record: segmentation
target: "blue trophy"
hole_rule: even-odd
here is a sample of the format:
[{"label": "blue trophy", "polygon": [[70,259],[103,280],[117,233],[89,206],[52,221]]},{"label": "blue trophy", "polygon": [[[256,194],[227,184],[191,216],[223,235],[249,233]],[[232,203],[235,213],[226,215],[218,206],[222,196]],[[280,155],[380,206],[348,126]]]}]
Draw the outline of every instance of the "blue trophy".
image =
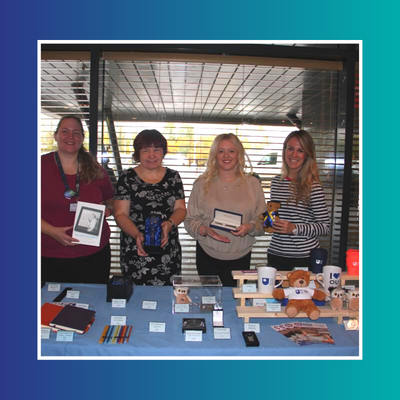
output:
[{"label": "blue trophy", "polygon": [[161,253],[161,220],[160,216],[156,215],[152,215],[146,219],[145,226],[144,250],[149,254],[157,254]]}]

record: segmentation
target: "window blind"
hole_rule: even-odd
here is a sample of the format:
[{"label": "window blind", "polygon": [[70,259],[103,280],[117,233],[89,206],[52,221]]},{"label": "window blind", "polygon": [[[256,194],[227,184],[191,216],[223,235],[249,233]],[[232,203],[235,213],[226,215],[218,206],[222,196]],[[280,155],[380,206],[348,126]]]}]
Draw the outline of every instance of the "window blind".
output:
[{"label": "window blind", "polygon": [[[338,257],[338,241],[340,226],[344,138],[338,126],[339,80],[341,72],[285,67],[281,68],[251,65],[230,66],[197,62],[191,63],[164,61],[141,62],[101,60],[99,87],[98,162],[109,165],[117,179],[122,170],[132,166],[133,139],[142,129],[157,129],[168,139],[169,151],[164,160],[164,165],[179,171],[184,184],[185,194],[188,201],[194,180],[204,172],[210,146],[215,136],[221,133],[235,133],[242,142],[248,156],[246,171],[258,174],[265,194],[265,200],[268,201],[272,178],[280,173],[282,144],[288,133],[300,126],[311,133],[316,144],[318,164],[328,206],[332,216],[332,236],[321,238],[321,245],[329,250],[330,261],[334,264]],[[59,119],[65,114],[76,114],[82,117],[87,130],[90,107],[90,62],[85,60],[43,59],[41,74],[41,124],[40,147],[42,153],[55,150],[53,133]],[[179,231],[183,254],[183,273],[195,273],[195,242],[180,224]],[[112,274],[120,273],[119,258],[119,229],[110,217],[112,260]],[[258,237],[252,253],[251,265],[265,262],[270,235]],[[348,240],[355,243],[358,232],[358,212],[356,180],[354,183],[354,208],[350,225],[353,230]]]}]

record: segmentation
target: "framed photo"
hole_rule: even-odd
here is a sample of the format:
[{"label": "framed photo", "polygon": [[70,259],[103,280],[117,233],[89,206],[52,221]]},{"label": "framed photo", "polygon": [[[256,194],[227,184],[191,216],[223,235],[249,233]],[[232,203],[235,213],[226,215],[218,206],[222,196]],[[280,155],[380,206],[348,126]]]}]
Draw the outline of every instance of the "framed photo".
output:
[{"label": "framed photo", "polygon": [[100,245],[101,234],[105,213],[105,205],[101,205],[83,202],[78,202],[74,223],[73,233],[73,237],[79,240],[80,244],[96,246]]}]

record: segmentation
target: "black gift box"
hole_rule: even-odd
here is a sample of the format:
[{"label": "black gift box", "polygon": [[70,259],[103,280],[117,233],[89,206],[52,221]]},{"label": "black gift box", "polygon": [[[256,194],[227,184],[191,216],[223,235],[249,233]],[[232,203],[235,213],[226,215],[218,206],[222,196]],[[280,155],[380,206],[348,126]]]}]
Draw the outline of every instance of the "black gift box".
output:
[{"label": "black gift box", "polygon": [[113,299],[125,299],[128,303],[133,293],[133,281],[131,277],[117,276],[113,276],[107,284],[107,302],[112,302]]},{"label": "black gift box", "polygon": [[186,330],[199,330],[203,332],[204,333],[206,333],[206,322],[204,318],[183,318],[182,326],[182,330],[183,334]]}]

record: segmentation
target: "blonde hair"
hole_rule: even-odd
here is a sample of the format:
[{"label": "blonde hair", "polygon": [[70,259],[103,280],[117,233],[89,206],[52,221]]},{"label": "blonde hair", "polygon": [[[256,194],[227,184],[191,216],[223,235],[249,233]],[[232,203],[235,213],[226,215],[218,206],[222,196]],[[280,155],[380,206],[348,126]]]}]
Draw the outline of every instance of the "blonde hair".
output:
[{"label": "blonde hair", "polygon": [[220,143],[225,140],[229,140],[236,148],[238,151],[238,163],[236,167],[237,175],[241,178],[241,182],[245,182],[245,177],[246,175],[244,171],[245,167],[245,151],[243,146],[241,142],[235,134],[229,133],[224,133],[226,134],[221,134],[215,137],[210,149],[209,157],[207,162],[206,171],[202,174],[200,178],[204,179],[204,189],[207,194],[210,187],[212,179],[217,176],[219,169],[217,159],[217,154]]},{"label": "blonde hair", "polygon": [[293,196],[288,200],[294,200],[298,204],[301,200],[308,204],[310,200],[311,191],[314,183],[316,182],[320,183],[319,173],[316,158],[315,144],[310,134],[306,130],[292,131],[287,137],[284,142],[282,154],[282,159],[283,161],[281,175],[282,180],[288,177],[289,169],[285,157],[286,150],[289,142],[294,137],[298,139],[305,153],[305,160],[297,176],[297,179],[291,182],[292,194]]},{"label": "blonde hair", "polygon": [[[80,177],[81,181],[87,184],[97,179],[103,179],[104,175],[103,171],[100,165],[92,154],[87,151],[83,145],[82,145],[78,152]],[[80,126],[82,136],[84,137],[84,133],[83,126],[82,122],[80,118],[74,115],[66,115],[60,119],[56,130],[54,134],[56,134],[60,128],[61,124],[64,120],[71,119],[75,120]]]}]

